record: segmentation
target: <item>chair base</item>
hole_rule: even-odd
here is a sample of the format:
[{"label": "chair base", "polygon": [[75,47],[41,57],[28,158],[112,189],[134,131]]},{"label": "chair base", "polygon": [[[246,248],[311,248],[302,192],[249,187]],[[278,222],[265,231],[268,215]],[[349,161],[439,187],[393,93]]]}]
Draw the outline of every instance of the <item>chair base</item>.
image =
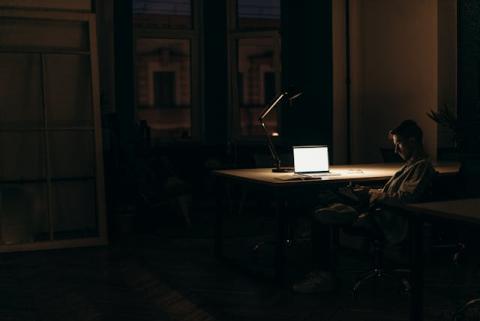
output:
[{"label": "chair base", "polygon": [[[381,279],[385,279],[386,278],[401,282],[405,293],[409,293],[411,289],[410,282],[405,278],[398,278],[392,274],[387,272],[383,269],[379,268],[375,268],[367,272],[362,275],[355,284],[352,289],[352,294],[353,298],[357,298],[359,289],[362,285],[371,281],[375,282]],[[398,270],[392,271],[394,272]]]},{"label": "chair base", "polygon": [[453,317],[453,321],[457,321],[461,320],[461,316],[463,316],[466,310],[467,310],[472,307],[472,306],[477,305],[480,303],[480,298],[476,298],[471,300],[466,303],[454,313]]}]

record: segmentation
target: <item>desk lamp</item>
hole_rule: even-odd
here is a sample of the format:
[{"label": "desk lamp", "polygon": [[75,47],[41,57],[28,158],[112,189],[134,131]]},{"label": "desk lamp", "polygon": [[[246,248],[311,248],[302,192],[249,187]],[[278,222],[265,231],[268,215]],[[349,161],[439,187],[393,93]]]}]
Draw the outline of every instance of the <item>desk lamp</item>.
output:
[{"label": "desk lamp", "polygon": [[265,117],[280,103],[285,99],[288,99],[289,103],[290,103],[295,99],[302,95],[302,92],[294,89],[289,89],[284,91],[274,99],[274,101],[263,110],[258,119],[266,135],[267,139],[267,144],[274,162],[274,168],[272,168],[272,172],[288,172],[292,169],[285,168],[281,168],[281,162],[277,152],[267,129],[264,122]]}]

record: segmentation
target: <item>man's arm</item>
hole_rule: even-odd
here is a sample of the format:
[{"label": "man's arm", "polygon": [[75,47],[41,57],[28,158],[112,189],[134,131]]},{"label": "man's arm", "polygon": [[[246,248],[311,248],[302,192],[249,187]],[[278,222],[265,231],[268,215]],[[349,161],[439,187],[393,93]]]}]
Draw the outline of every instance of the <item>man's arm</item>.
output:
[{"label": "man's arm", "polygon": [[397,191],[388,191],[384,189],[369,190],[370,200],[370,204],[384,203],[389,204],[408,203],[418,201],[424,194],[430,185],[434,170],[430,162],[424,161],[415,165],[406,173],[406,177],[399,187]]}]

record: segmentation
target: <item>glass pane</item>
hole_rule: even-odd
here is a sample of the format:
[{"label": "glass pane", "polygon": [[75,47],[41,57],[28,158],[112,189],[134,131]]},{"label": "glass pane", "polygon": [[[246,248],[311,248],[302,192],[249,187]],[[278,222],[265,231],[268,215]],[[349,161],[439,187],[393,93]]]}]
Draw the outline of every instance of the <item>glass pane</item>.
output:
[{"label": "glass pane", "polygon": [[95,173],[95,160],[94,139],[93,132],[87,131],[55,131],[49,133],[50,147],[51,174],[53,178],[70,177],[93,177]]},{"label": "glass pane", "polygon": [[0,132],[0,180],[28,180],[45,178],[45,150],[43,132]]},{"label": "glass pane", "polygon": [[192,9],[191,0],[133,0],[133,7],[134,23],[136,28],[159,28],[157,27],[172,29],[192,29]]},{"label": "glass pane", "polygon": [[191,138],[191,53],[189,40],[177,39],[138,39],[136,50],[136,102],[138,119],[146,121],[150,128],[152,139],[173,138]]},{"label": "glass pane", "polygon": [[280,0],[237,0],[238,10],[238,14],[237,19],[239,28],[244,29],[280,29]]},{"label": "glass pane", "polygon": [[[258,122],[258,117],[267,104],[269,104],[276,95],[276,74],[274,62],[274,43],[272,38],[250,38],[238,40],[238,71],[237,75],[239,106],[240,123],[241,135],[263,135],[263,131]],[[269,115],[264,120],[268,130],[274,134],[277,130],[277,110],[272,110]]]},{"label": "glass pane", "polygon": [[47,55],[45,59],[45,76],[46,98],[46,104],[48,119],[48,127],[70,127],[93,126],[92,99],[92,88],[89,57],[85,56],[67,55]]},{"label": "glass pane", "polygon": [[0,126],[2,128],[22,128],[43,127],[42,87],[41,72],[40,68],[41,64],[40,55],[19,54],[11,54],[1,53],[0,58]]},{"label": "glass pane", "polygon": [[95,180],[87,180],[85,181],[79,181],[57,182],[53,184],[53,228],[55,240],[64,239],[84,238],[98,236],[96,211]]},{"label": "glass pane", "polygon": [[9,184],[0,186],[0,218],[1,222],[0,239],[0,243],[5,244],[11,244],[28,243],[36,241],[48,239],[48,206],[46,188],[46,184]]},{"label": "glass pane", "polygon": [[90,12],[92,9],[92,0],[71,0],[67,1],[49,0],[34,1],[30,0],[17,0],[13,1],[9,0],[0,0],[0,3],[2,7],[17,9],[21,9],[54,10],[77,11],[85,11]]},{"label": "glass pane", "polygon": [[6,18],[0,19],[0,45],[11,48],[34,48],[55,49],[53,48],[88,51],[89,49],[89,31],[87,22],[62,21],[34,19]]}]

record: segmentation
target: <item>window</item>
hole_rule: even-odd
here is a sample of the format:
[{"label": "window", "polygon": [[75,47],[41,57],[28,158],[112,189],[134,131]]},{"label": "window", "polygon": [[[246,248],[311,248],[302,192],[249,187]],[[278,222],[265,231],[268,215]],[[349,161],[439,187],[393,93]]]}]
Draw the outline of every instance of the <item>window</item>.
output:
[{"label": "window", "polygon": [[174,101],[175,93],[175,72],[155,72],[153,82],[154,80],[154,102],[155,108],[159,109],[164,108],[171,108],[175,107],[175,99]]},{"label": "window", "polygon": [[5,251],[58,248],[106,243],[106,224],[103,181],[103,163],[101,139],[100,109],[96,46],[97,40],[94,36],[94,15],[86,13],[66,14],[59,12],[0,11],[0,34],[9,36],[0,37],[0,82],[2,107],[0,111],[0,200],[0,249]]},{"label": "window", "polygon": [[194,12],[199,11],[192,7],[192,2],[187,0],[134,0],[133,5],[135,36],[135,68],[136,100],[137,120],[145,121],[150,128],[153,143],[178,139],[192,139],[196,137],[198,132],[198,99],[192,99],[200,94],[194,90],[193,82],[198,83],[198,32],[195,26]]},{"label": "window", "polygon": [[156,28],[179,29],[192,29],[192,8],[190,0],[133,0],[133,10],[136,27],[143,28],[147,28],[151,27]]},{"label": "window", "polygon": [[280,29],[280,0],[237,0],[238,14],[238,21],[237,25],[239,29]]},{"label": "window", "polygon": [[264,86],[264,94],[265,100],[267,103],[272,101],[275,97],[275,91],[276,93],[275,86],[275,76],[274,72],[265,72],[264,75],[264,82],[263,80]]},{"label": "window", "polygon": [[[279,33],[280,21],[280,1],[265,0],[259,1],[238,0],[234,6],[230,7],[229,45],[230,65],[231,72],[230,77],[232,91],[230,97],[231,105],[233,109],[231,113],[234,125],[232,136],[238,138],[252,138],[262,136],[263,132],[257,121],[259,115],[264,108],[280,91],[280,37]],[[273,132],[278,132],[278,122],[277,111],[273,111],[266,119],[266,126]]]}]

